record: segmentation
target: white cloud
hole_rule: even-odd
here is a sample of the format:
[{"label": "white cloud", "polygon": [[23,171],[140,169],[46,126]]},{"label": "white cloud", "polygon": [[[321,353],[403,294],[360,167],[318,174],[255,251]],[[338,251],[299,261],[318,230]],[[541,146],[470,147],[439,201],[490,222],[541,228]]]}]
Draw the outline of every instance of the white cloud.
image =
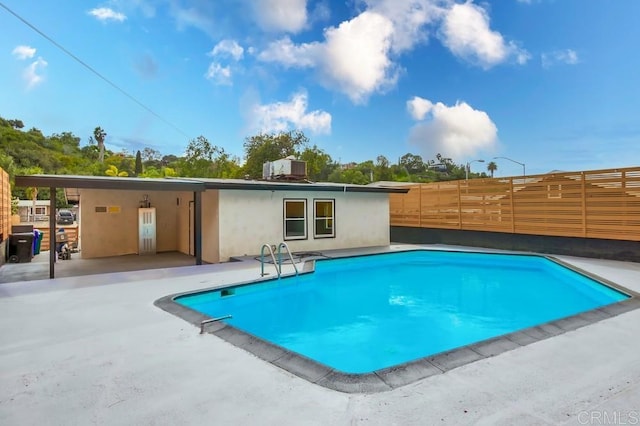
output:
[{"label": "white cloud", "polygon": [[222,85],[230,85],[232,84],[231,80],[232,74],[230,67],[224,67],[216,62],[212,62],[209,66],[207,71],[204,77],[212,81],[217,84]]},{"label": "white cloud", "polygon": [[321,44],[317,42],[311,43],[294,44],[289,37],[285,37],[276,41],[270,43],[265,50],[261,51],[257,56],[259,60],[266,62],[275,62],[288,67],[301,67],[299,68],[314,67],[317,63],[320,55],[319,48],[321,48]]},{"label": "white cloud", "polygon": [[305,28],[308,19],[306,7],[306,0],[261,0],[249,3],[253,8],[255,19],[258,24],[262,29],[267,31],[296,33]]},{"label": "white cloud", "polygon": [[123,22],[127,17],[123,13],[117,12],[110,8],[103,7],[99,8],[95,8],[89,11],[88,13],[93,16],[99,20],[104,22],[108,21],[112,21]]},{"label": "white cloud", "polygon": [[23,72],[23,77],[27,84],[27,89],[31,89],[40,84],[44,79],[44,78],[40,73],[48,64],[43,58],[39,57],[36,61],[32,62]]},{"label": "white cloud", "polygon": [[454,4],[448,11],[442,24],[440,37],[444,45],[456,56],[462,59],[476,64],[486,69],[490,68],[511,58],[515,59],[517,63],[522,64],[526,63],[530,57],[528,52],[520,48],[513,42],[507,42],[500,33],[491,29],[489,16],[486,10],[470,2],[459,4]]},{"label": "white cloud", "polygon": [[497,128],[486,112],[474,109],[465,102],[459,102],[452,106],[447,106],[440,102],[434,104],[426,99],[415,97],[406,103],[408,110],[414,118],[425,118],[429,115],[428,120],[419,122],[411,129],[409,140],[420,148],[422,154],[431,159],[438,153],[456,160],[475,154],[481,150],[493,148],[497,139]]},{"label": "white cloud", "polygon": [[228,56],[232,58],[237,61],[243,58],[244,50],[235,40],[226,39],[221,41],[214,47],[210,53],[210,56]]},{"label": "white cloud", "polygon": [[322,78],[329,87],[336,87],[350,98],[355,103],[364,103],[372,92],[383,92],[396,83],[398,75],[396,67],[389,56],[393,26],[390,20],[380,14],[369,12],[364,12],[354,19],[341,23],[339,27],[328,29],[325,33],[326,40],[321,65]]},{"label": "white cloud", "polygon": [[529,53],[511,41],[506,41],[500,33],[490,28],[488,12],[470,1],[461,4],[448,0],[360,0],[366,9],[356,17],[325,29],[323,40],[296,44],[288,35],[271,43],[256,56],[262,61],[278,63],[286,67],[311,68],[315,70],[322,85],[345,94],[355,103],[365,103],[372,94],[385,92],[396,84],[402,69],[397,60],[400,55],[428,41],[429,32],[439,28],[439,38],[454,55],[477,64],[486,69],[509,60],[523,64],[530,59]]},{"label": "white cloud", "polygon": [[312,67],[317,69],[322,83],[326,86],[344,93],[355,103],[364,103],[372,93],[384,91],[395,84],[397,80],[397,68],[389,56],[393,26],[390,20],[379,14],[371,12],[364,12],[351,20],[343,22],[337,27],[328,28],[324,34],[325,42],[304,43],[296,45],[287,37],[269,45],[267,49],[258,55],[259,60],[270,62],[277,62],[290,67]]},{"label": "white cloud", "polygon": [[316,134],[329,134],[331,131],[331,122],[332,118],[330,114],[324,111],[319,110],[307,112],[308,102],[308,97],[306,92],[302,91],[294,94],[289,102],[279,102],[263,105],[257,104],[252,107],[251,114],[251,119],[256,130],[267,133],[285,131],[294,129],[307,130]]},{"label": "white cloud", "polygon": [[554,65],[559,63],[563,64],[574,65],[579,63],[579,58],[577,52],[571,49],[565,49],[542,54],[541,57],[542,66],[545,68],[549,68]]},{"label": "white cloud", "polygon": [[393,52],[401,52],[412,49],[417,44],[426,42],[428,39],[428,24],[432,24],[438,21],[442,17],[444,10],[440,4],[444,0],[364,0],[368,6],[370,11],[383,15],[393,23],[393,33],[391,36],[391,44]]},{"label": "white cloud", "polygon": [[31,58],[35,55],[36,51],[36,49],[32,47],[24,45],[19,45],[13,49],[12,54],[18,58],[18,59],[23,60]]},{"label": "white cloud", "polygon": [[411,116],[416,120],[423,120],[426,116],[433,108],[433,103],[426,99],[416,96],[414,96],[411,100],[407,101],[407,108]]}]

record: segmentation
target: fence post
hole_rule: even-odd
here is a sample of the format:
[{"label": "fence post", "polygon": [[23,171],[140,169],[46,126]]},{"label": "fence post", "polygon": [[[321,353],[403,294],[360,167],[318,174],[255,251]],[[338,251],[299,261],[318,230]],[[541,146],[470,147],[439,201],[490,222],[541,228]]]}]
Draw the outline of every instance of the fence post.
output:
[{"label": "fence post", "polygon": [[457,181],[458,202],[458,225],[459,229],[462,229],[462,220],[461,201],[461,193],[460,180]]},{"label": "fence post", "polygon": [[515,199],[514,201],[515,195],[513,177],[511,177],[510,180],[510,188],[511,210],[511,223],[512,233],[516,233],[515,226],[516,222],[515,215]]},{"label": "fence post", "polygon": [[419,227],[422,227],[421,219],[422,217],[422,184],[419,184],[418,187],[418,192],[419,190],[418,197],[418,223]]},{"label": "fence post", "polygon": [[583,237],[587,237],[587,220],[586,191],[585,172],[581,172],[581,176],[582,204],[582,233]]}]

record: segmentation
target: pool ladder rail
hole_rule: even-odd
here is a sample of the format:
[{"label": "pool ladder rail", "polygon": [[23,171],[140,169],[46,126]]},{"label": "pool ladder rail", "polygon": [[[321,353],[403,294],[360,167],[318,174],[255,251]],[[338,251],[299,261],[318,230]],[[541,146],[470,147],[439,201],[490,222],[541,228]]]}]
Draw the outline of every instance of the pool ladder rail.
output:
[{"label": "pool ladder rail", "polygon": [[227,319],[231,319],[233,315],[225,315],[225,316],[213,318],[201,321],[200,326],[200,334],[204,334],[204,329],[205,325],[212,323],[221,321]]},{"label": "pool ladder rail", "polygon": [[295,274],[298,275],[299,273],[290,250],[286,242],[281,242],[277,247],[277,261],[272,246],[266,243],[262,245],[261,250],[261,255],[260,259],[261,263],[261,278],[269,274],[265,270],[265,248],[267,249],[270,256],[275,267],[278,278],[280,278],[282,273],[282,249],[284,248],[294,268]]}]

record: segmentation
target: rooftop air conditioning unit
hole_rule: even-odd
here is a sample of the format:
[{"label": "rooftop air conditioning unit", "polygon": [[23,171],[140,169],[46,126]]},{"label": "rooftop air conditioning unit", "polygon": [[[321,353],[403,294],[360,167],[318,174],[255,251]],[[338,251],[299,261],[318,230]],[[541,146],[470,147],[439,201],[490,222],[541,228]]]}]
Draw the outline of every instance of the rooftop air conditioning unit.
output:
[{"label": "rooftop air conditioning unit", "polygon": [[263,165],[263,178],[267,180],[302,180],[306,178],[306,162],[298,160],[288,157],[288,158],[277,160],[270,162],[265,162]]}]

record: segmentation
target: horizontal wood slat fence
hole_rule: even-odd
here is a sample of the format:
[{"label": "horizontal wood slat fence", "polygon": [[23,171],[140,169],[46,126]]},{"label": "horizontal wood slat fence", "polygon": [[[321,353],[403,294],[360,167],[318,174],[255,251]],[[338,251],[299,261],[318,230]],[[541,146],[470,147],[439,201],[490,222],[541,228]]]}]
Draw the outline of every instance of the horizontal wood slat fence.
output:
[{"label": "horizontal wood slat fence", "polygon": [[509,233],[640,241],[640,167],[631,168],[574,172],[561,172],[520,177],[474,179],[413,185],[407,194],[390,194],[390,224],[396,226],[502,232]]},{"label": "horizontal wood slat fence", "polygon": [[8,238],[11,224],[11,191],[9,175],[6,171],[0,168],[0,242]]}]

